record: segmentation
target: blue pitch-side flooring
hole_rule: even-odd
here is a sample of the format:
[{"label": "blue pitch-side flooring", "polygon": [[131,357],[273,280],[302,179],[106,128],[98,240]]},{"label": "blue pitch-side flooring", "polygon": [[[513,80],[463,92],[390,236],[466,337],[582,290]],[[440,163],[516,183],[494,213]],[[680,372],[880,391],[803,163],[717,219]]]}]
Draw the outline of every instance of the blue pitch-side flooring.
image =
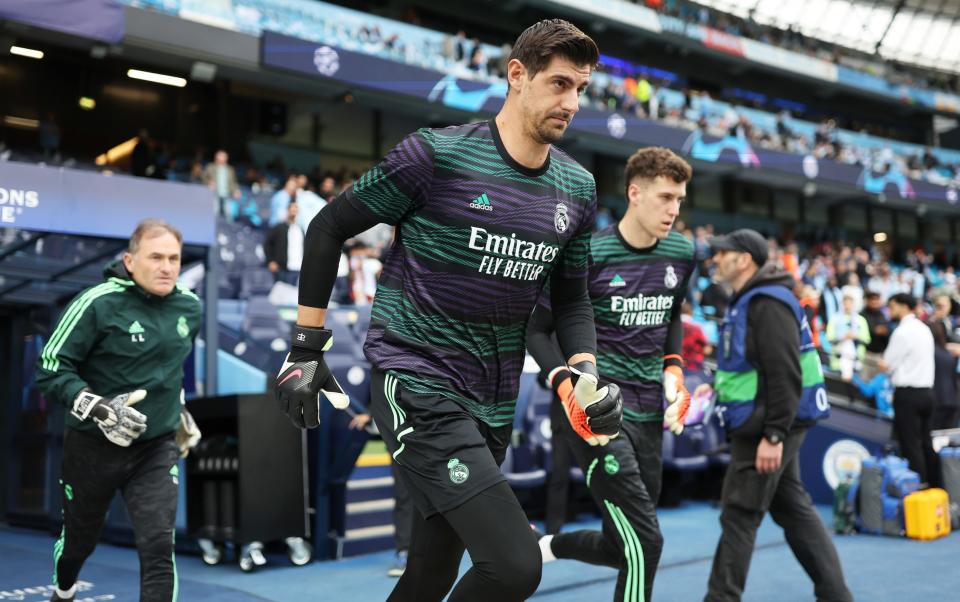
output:
[{"label": "blue pitch-side flooring", "polygon": [[[346,601],[353,602],[385,600],[395,581],[384,575],[393,556],[388,552],[332,562],[317,562],[301,568],[291,567],[284,556],[271,556],[271,564],[252,574],[244,574],[233,564],[205,567],[198,556],[178,555],[180,598],[181,602],[262,601]],[[860,535],[835,538],[851,590],[859,601],[960,600],[960,533],[936,541],[925,542]],[[659,601],[695,601],[703,598],[712,555],[719,533],[718,510],[705,504],[688,504],[681,508],[659,511],[665,546],[653,597]],[[48,600],[53,539],[44,533],[15,529],[0,529],[0,601],[38,602]],[[792,555],[778,527],[767,518],[759,532],[744,601],[813,601],[812,586]],[[138,588],[138,562],[134,549],[101,544],[86,565],[80,579],[90,585],[76,599],[88,602],[105,600],[136,601]],[[615,571],[564,560],[545,565],[541,585],[534,599],[549,601],[600,601],[612,599]],[[597,521],[587,521],[566,528],[591,528],[599,525]]]}]

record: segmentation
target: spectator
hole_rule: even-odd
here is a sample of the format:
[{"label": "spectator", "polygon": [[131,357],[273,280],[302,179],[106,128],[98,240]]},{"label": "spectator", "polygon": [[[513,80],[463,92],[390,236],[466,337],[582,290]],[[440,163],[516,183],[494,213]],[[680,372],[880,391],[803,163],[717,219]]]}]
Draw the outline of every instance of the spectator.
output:
[{"label": "spectator", "polygon": [[216,151],[213,162],[205,167],[203,173],[203,183],[216,193],[218,200],[218,210],[220,215],[232,220],[232,214],[228,212],[226,204],[229,198],[239,200],[241,195],[234,168],[228,163],[229,157],[227,152],[221,149]]},{"label": "spectator", "polygon": [[821,300],[819,305],[820,311],[825,323],[829,323],[830,319],[835,315],[841,311],[841,307],[843,294],[838,284],[839,276],[839,269],[837,274],[828,276],[826,285],[821,294]]},{"label": "spectator", "polygon": [[286,221],[273,227],[268,234],[264,243],[264,251],[268,269],[274,274],[276,281],[284,282],[288,284],[297,285],[303,257],[304,245],[304,232],[297,224],[298,204],[295,200],[288,205],[288,212]]},{"label": "spectator", "polygon": [[322,178],[322,179],[318,193],[323,200],[329,203],[337,194],[336,186],[336,182],[333,177],[328,175]]},{"label": "spectator", "polygon": [[841,288],[842,297],[850,297],[853,303],[853,311],[859,313],[863,307],[864,292],[858,275],[855,271],[851,271],[848,275],[847,284]]},{"label": "spectator", "polygon": [[308,176],[301,173],[298,177],[299,190],[297,194],[297,200],[299,207],[297,222],[302,230],[306,232],[313,218],[327,205],[327,201],[319,196],[309,188],[309,180]]},{"label": "spectator", "polygon": [[820,335],[822,328],[818,314],[818,297],[815,287],[809,284],[800,284],[799,303],[804,312],[809,325],[814,346],[819,350],[821,347]]},{"label": "spectator", "polygon": [[948,295],[940,294],[934,300],[934,312],[928,323],[934,335],[935,342],[939,344],[945,349],[960,349],[957,343],[960,342],[955,332],[955,325],[951,314],[952,310],[952,300]]},{"label": "spectator", "polygon": [[853,297],[845,294],[842,301],[843,311],[837,314],[828,322],[826,333],[831,346],[831,368],[840,371],[842,380],[846,382],[851,382],[855,372],[861,368],[861,362],[865,352],[866,345],[870,340],[869,327],[865,318],[858,313],[855,307]]},{"label": "spectator", "polygon": [[299,188],[297,176],[291,174],[287,178],[283,188],[275,193],[271,198],[270,215],[268,226],[272,227],[287,221],[288,215],[288,209],[291,203],[297,201],[297,193]]},{"label": "spectator", "polygon": [[938,459],[932,447],[930,433],[934,406],[935,360],[934,341],[932,331],[915,316],[917,300],[907,293],[897,293],[889,299],[888,306],[891,318],[900,323],[891,335],[880,368],[891,374],[891,380],[894,387],[894,432],[899,444],[902,456],[907,459],[910,468],[917,473],[924,484],[935,484],[938,479]]},{"label": "spectator", "polygon": [[683,324],[683,330],[682,353],[686,368],[692,371],[702,371],[705,357],[711,355],[713,350],[702,329],[693,319],[692,308],[689,303],[684,302],[681,309],[681,317]]},{"label": "spectator", "polygon": [[131,156],[131,174],[138,177],[148,177],[152,175],[154,168],[154,158],[150,136],[148,130],[142,128],[138,134],[138,139]]},{"label": "spectator", "polygon": [[55,113],[51,112],[47,112],[45,117],[39,124],[38,133],[39,139],[39,143],[45,161],[53,159],[57,156],[60,144],[60,129],[57,123]]},{"label": "spectator", "polygon": [[455,62],[465,64],[467,57],[468,59],[467,48],[467,41],[465,33],[463,30],[459,30],[454,41]]},{"label": "spectator", "polygon": [[861,314],[867,322],[870,338],[865,350],[861,375],[864,381],[870,381],[879,371],[879,363],[886,348],[890,337],[890,330],[887,317],[883,310],[880,295],[874,291],[870,291],[865,294],[866,306]]},{"label": "spectator", "polygon": [[953,343],[954,337],[950,316],[951,302],[949,297],[942,295],[935,299],[935,311],[928,324],[932,331],[935,345],[935,378],[934,382],[935,402],[932,423],[932,429],[946,429],[956,427],[960,416],[960,400],[957,396],[957,345]]}]

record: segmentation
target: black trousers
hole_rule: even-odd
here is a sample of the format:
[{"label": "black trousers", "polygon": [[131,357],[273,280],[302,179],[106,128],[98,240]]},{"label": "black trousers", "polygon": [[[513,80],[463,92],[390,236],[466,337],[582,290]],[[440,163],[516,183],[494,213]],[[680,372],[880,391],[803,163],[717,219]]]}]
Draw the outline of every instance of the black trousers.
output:
[{"label": "black trousers", "polygon": [[54,547],[55,569],[54,573],[55,585],[64,590],[69,589],[76,582],[83,564],[95,548],[110,504],[116,492],[120,490],[133,525],[140,564],[140,602],[169,602],[177,598],[178,588],[174,550],[174,532],[179,480],[178,462],[179,453],[172,434],[123,448],[109,442],[98,433],[88,433],[67,428],[64,440],[62,475],[64,524],[60,537]]},{"label": "black trousers", "polygon": [[555,556],[619,569],[614,598],[618,601],[637,602],[651,599],[653,584],[662,549],[663,539],[655,512],[662,481],[662,422],[624,422],[619,435],[605,446],[590,446],[572,430],[567,419],[562,418],[563,434],[586,477],[587,484],[601,512],[602,530],[583,530],[555,535],[551,542],[551,549]]},{"label": "black trousers", "polygon": [[407,551],[410,546],[413,516],[415,509],[406,484],[396,464],[390,464],[394,480],[394,494],[395,502],[393,514],[393,520],[395,532],[395,547],[397,551]]},{"label": "black trousers", "polygon": [[960,406],[944,405],[938,405],[934,410],[932,424],[932,429],[936,430],[956,428],[960,422]]},{"label": "black trousers", "polygon": [[894,408],[894,431],[899,444],[902,456],[908,461],[910,469],[918,473],[921,483],[939,484],[939,460],[933,449],[930,434],[932,429],[933,411],[935,403],[933,389],[903,387],[895,389],[893,402]]},{"label": "black trousers", "polygon": [[552,434],[551,455],[552,470],[549,476],[547,491],[545,526],[546,534],[555,534],[559,532],[562,526],[566,522],[570,483],[570,470],[573,460],[572,454],[568,440],[562,433],[562,427],[567,421],[562,405],[554,400],[550,407],[551,430]]},{"label": "black trousers", "polygon": [[816,599],[823,602],[852,601],[853,597],[845,584],[841,565],[834,544],[801,481],[798,456],[806,431],[789,433],[783,444],[783,454],[780,468],[776,473],[760,474],[754,467],[759,438],[733,438],[731,442],[731,461],[726,474],[722,490],[721,535],[714,558],[706,598],[707,602],[740,600],[744,589],[757,531],[767,510],[784,531],[787,543],[803,568],[813,581]]},{"label": "black trousers", "polygon": [[[414,512],[412,538],[406,570],[388,598],[388,602],[440,602],[453,587],[447,601],[452,602],[519,602],[531,596],[539,585],[542,565],[536,538],[516,497],[505,481],[500,481],[454,509],[424,517],[421,512]],[[464,550],[469,551],[472,566],[454,586]]]}]

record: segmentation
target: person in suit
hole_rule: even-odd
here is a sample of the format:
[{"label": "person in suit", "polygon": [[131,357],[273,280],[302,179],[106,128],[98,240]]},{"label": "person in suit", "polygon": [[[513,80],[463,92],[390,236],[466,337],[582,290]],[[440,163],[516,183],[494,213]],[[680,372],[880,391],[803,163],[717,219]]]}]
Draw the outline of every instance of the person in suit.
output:
[{"label": "person in suit", "polygon": [[288,206],[286,221],[275,226],[270,230],[264,243],[264,251],[266,258],[267,268],[274,274],[276,281],[281,281],[289,284],[296,285],[298,280],[303,256],[304,233],[297,223],[298,207],[296,201],[291,201]]},{"label": "person in suit", "polygon": [[203,171],[202,182],[214,191],[218,199],[218,210],[220,215],[227,217],[226,204],[227,199],[231,198],[239,200],[241,195],[234,167],[228,163],[229,157],[227,152],[223,149],[216,151],[213,162],[206,165]]}]

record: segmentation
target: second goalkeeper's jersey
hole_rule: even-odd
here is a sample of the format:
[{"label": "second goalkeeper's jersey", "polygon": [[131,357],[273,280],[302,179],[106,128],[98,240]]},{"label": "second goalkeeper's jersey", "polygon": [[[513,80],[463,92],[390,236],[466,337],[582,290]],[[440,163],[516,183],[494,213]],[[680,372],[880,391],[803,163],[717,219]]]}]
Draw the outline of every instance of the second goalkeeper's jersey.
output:
[{"label": "second goalkeeper's jersey", "polygon": [[624,240],[616,223],[592,235],[589,271],[589,291],[594,310],[597,334],[597,365],[602,378],[620,385],[624,399],[624,419],[636,421],[662,420],[662,377],[664,349],[669,322],[680,312],[689,279],[694,267],[694,246],[677,231],[671,231],[667,238],[646,249],[633,248]]}]

